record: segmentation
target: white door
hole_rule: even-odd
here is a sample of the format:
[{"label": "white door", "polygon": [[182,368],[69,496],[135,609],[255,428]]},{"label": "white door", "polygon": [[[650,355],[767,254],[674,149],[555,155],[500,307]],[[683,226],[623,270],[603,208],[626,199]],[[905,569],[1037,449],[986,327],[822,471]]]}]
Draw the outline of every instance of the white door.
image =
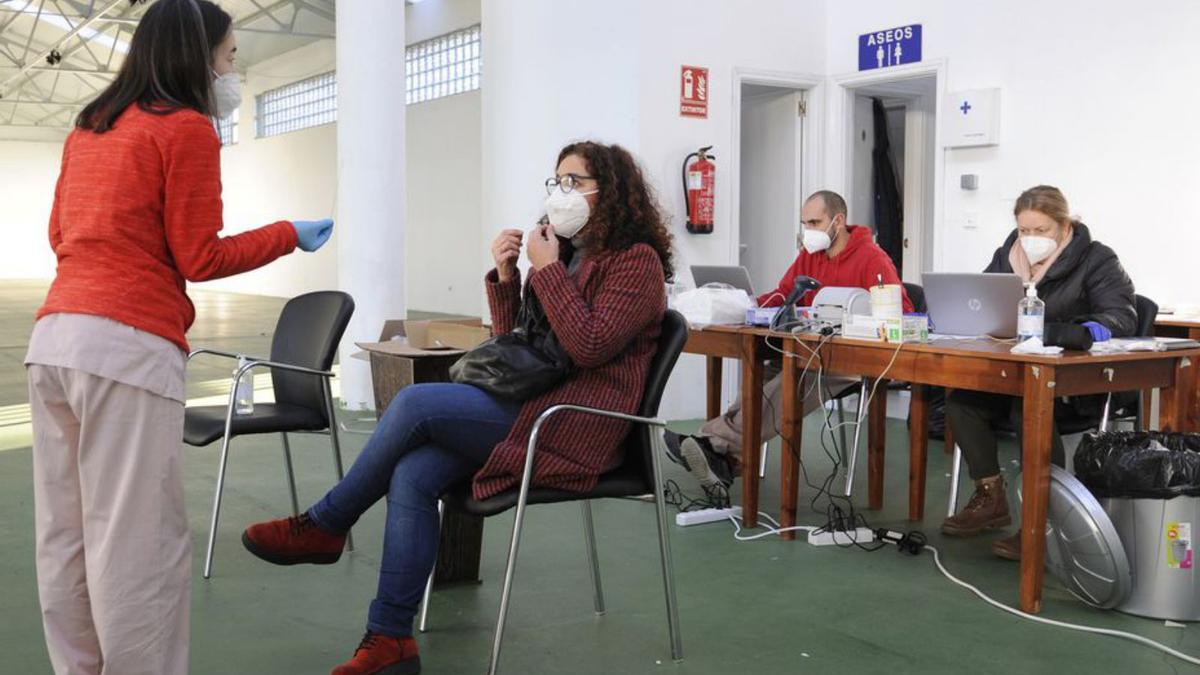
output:
[{"label": "white door", "polygon": [[749,270],[756,292],[761,294],[774,288],[795,257],[801,195],[803,91],[748,85],[743,87],[741,122],[739,237],[739,263]]}]

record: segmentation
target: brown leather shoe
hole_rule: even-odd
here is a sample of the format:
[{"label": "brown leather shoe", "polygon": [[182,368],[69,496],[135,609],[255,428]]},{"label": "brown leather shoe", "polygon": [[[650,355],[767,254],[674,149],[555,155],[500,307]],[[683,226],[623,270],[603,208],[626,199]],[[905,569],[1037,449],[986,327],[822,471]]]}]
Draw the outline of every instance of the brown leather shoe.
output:
[{"label": "brown leather shoe", "polygon": [[993,553],[1000,558],[1019,562],[1021,558],[1021,532],[1018,530],[1016,534],[992,542],[991,548]]},{"label": "brown leather shoe", "polygon": [[1012,522],[1007,502],[1004,476],[998,475],[976,481],[976,490],[971,499],[961,512],[944,520],[941,531],[948,536],[973,536],[985,530],[1009,526]]},{"label": "brown leather shoe", "polygon": [[306,514],[254,524],[244,531],[242,541],[245,548],[259,558],[278,565],[313,564],[333,564],[340,558],[347,535],[326,531]]},{"label": "brown leather shoe", "polygon": [[412,637],[395,638],[371,632],[366,632],[351,660],[334,668],[331,675],[417,675],[421,672],[420,660],[416,643]]}]

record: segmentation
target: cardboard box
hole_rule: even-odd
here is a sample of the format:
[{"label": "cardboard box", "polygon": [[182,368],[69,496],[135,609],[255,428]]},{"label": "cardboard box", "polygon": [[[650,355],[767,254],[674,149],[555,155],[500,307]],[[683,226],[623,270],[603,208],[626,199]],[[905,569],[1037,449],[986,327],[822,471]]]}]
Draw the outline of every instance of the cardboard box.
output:
[{"label": "cardboard box", "polygon": [[415,383],[448,381],[450,367],[461,355],[491,336],[491,328],[483,326],[479,318],[440,320],[386,320],[378,342],[355,343],[364,351],[353,356],[370,361],[376,412],[382,413],[400,389]]}]

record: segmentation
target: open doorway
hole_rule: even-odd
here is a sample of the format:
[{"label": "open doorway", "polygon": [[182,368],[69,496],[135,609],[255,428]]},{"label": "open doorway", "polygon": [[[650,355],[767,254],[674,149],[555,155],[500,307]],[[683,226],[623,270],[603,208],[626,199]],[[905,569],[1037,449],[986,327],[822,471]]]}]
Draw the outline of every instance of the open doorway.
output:
[{"label": "open doorway", "polygon": [[934,224],[937,76],[930,74],[895,81],[870,83],[855,87],[848,92],[852,99],[847,196],[850,222],[870,226],[878,242],[893,259],[904,282],[920,283],[921,272],[933,269],[932,246]]},{"label": "open doorway", "polygon": [[742,82],[741,87],[740,111],[739,195],[738,212],[739,234],[738,263],[748,269],[756,292],[763,293],[773,288],[795,257],[803,174],[803,131],[806,112],[804,91],[800,89]]}]

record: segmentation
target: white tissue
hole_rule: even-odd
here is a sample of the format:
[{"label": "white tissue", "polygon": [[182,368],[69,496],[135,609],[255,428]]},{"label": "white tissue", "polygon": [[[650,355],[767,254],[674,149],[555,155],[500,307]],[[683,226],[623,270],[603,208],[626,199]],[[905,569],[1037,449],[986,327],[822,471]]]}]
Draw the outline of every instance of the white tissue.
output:
[{"label": "white tissue", "polygon": [[1018,344],[1011,349],[1011,353],[1020,354],[1052,355],[1060,355],[1063,351],[1063,347],[1049,347],[1045,346],[1040,338],[1032,337]]}]

